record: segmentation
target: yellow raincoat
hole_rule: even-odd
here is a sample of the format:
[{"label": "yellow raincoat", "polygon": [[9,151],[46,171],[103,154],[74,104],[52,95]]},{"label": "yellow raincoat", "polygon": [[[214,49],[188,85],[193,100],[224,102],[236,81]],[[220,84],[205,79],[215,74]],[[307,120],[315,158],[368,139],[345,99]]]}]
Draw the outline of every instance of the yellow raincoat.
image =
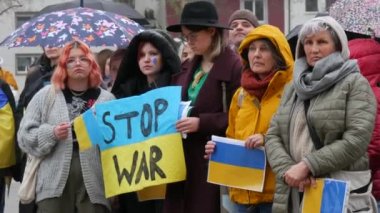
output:
[{"label": "yellow raincoat", "polygon": [[7,84],[13,88],[13,89],[18,90],[18,86],[16,81],[13,75],[10,71],[3,69],[5,68],[0,67],[0,79],[4,80]]},{"label": "yellow raincoat", "polygon": [[[227,137],[242,140],[246,140],[250,135],[257,134],[265,134],[268,130],[271,119],[277,110],[285,85],[291,81],[294,62],[291,53],[290,48],[285,37],[278,28],[268,25],[264,25],[252,30],[242,42],[239,51],[246,66],[248,62],[246,57],[247,49],[252,41],[259,39],[266,38],[270,40],[280,52],[284,59],[287,65],[287,70],[278,70],[270,82],[265,93],[260,102],[256,97],[252,96],[241,87],[235,93],[232,100],[229,113],[229,124],[226,133]],[[268,203],[273,201],[275,182],[275,176],[267,163],[264,188],[263,192],[256,192],[233,188],[229,188],[229,194],[232,201],[241,204],[253,204]]]}]

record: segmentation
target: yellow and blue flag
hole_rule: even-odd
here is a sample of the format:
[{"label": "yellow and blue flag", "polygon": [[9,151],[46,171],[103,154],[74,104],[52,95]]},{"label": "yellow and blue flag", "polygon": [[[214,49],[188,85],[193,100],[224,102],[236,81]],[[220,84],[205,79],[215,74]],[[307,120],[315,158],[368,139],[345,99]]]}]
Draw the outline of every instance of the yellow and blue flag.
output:
[{"label": "yellow and blue flag", "polygon": [[76,134],[77,139],[80,143],[79,142],[79,147],[80,151],[83,151],[93,146],[94,146],[103,140],[103,136],[99,130],[99,126],[96,120],[94,113],[94,109],[90,108],[82,114],[74,119],[74,130]]},{"label": "yellow and blue flag", "polygon": [[346,203],[348,198],[349,192],[349,185],[347,182],[339,180],[325,178],[325,179],[316,179],[316,187],[311,186],[306,188],[304,193],[302,209],[302,213],[346,213]]},{"label": "yellow and blue flag", "polygon": [[12,166],[16,164],[15,149],[15,124],[13,111],[8,98],[4,91],[0,88],[0,157],[0,169],[7,168]]},{"label": "yellow and blue flag", "polygon": [[212,136],[212,140],[216,143],[215,149],[209,161],[208,182],[221,185],[255,191],[262,192],[265,178],[266,158],[265,151],[263,148],[249,149],[245,148],[243,141],[236,140],[222,137]]}]

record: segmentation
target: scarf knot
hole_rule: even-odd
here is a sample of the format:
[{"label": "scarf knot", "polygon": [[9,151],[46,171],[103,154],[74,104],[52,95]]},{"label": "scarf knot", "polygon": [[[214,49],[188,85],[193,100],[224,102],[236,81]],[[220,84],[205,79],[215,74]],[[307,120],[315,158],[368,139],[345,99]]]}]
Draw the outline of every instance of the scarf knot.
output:
[{"label": "scarf knot", "polygon": [[339,52],[335,52],[317,61],[314,67],[311,67],[307,64],[306,57],[298,58],[295,63],[294,74],[294,87],[297,95],[301,100],[305,100],[310,99],[319,94],[327,90],[343,79],[347,76],[352,73],[359,72],[359,69],[355,60],[344,60]]},{"label": "scarf knot", "polygon": [[260,79],[257,74],[253,73],[253,71],[249,69],[247,69],[243,71],[241,79],[241,85],[243,89],[247,91],[250,95],[254,96],[260,100],[261,100],[268,87],[269,84],[276,72],[277,71],[274,71],[267,75],[264,79]]}]

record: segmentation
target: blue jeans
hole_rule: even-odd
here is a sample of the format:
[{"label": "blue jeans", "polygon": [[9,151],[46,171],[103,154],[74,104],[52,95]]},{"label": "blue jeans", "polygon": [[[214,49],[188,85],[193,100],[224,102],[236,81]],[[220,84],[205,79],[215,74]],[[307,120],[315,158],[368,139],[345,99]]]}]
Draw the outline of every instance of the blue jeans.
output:
[{"label": "blue jeans", "polygon": [[224,208],[230,213],[271,213],[272,207],[272,203],[265,203],[254,205],[252,205],[238,204],[230,200],[229,196],[227,195],[223,195],[222,198],[222,203]]}]

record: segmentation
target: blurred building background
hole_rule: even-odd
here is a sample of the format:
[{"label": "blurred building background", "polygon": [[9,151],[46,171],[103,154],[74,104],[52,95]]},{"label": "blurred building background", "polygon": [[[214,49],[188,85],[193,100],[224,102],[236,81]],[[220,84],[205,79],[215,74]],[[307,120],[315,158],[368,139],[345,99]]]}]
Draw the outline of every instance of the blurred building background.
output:
[{"label": "blurred building background", "polygon": [[[252,10],[257,16],[261,23],[268,23],[279,27],[285,34],[298,24],[301,24],[307,20],[314,17],[318,12],[325,12],[335,0],[208,0],[216,5],[222,23],[226,23],[231,13],[236,10],[242,8]],[[18,27],[31,18],[40,10],[46,6],[59,3],[67,2],[72,0],[0,0],[0,30],[1,28],[0,41],[1,41],[14,31]],[[195,0],[113,0],[117,2],[127,3],[145,17],[150,23],[145,28],[159,28],[163,29],[168,25],[179,22],[180,13],[185,3],[190,2]],[[14,48],[0,47],[0,55],[4,60],[3,67],[13,72],[21,89],[23,88],[28,65],[32,63],[42,52],[41,47],[29,48]],[[93,52],[98,52],[101,48],[95,48]],[[86,1],[95,1],[93,0],[83,0]],[[113,1],[111,0],[101,0],[104,1]]]}]

